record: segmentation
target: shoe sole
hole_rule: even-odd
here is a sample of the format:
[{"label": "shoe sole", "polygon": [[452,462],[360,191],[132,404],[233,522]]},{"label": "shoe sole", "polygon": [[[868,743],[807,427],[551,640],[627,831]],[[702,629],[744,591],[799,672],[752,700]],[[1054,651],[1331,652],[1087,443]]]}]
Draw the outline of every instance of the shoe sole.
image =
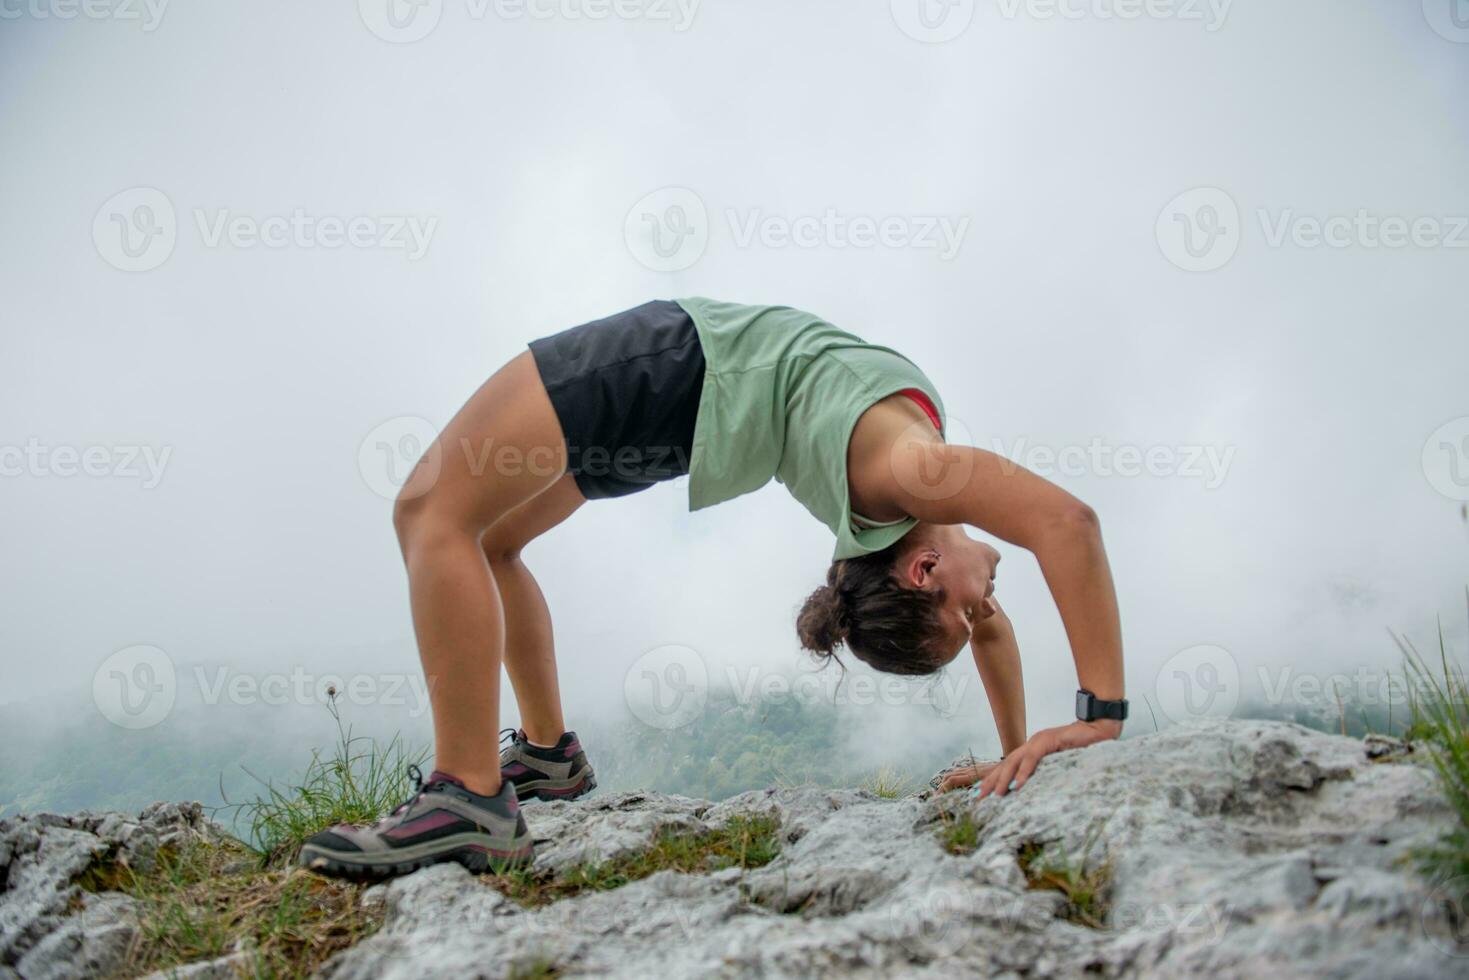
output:
[{"label": "shoe sole", "polygon": [[589,770],[585,770],[576,777],[563,780],[551,780],[547,779],[535,780],[516,785],[517,799],[522,802],[534,800],[550,801],[555,800],[570,801],[588,794],[597,787],[596,775]]},{"label": "shoe sole", "polygon": [[505,848],[485,835],[462,834],[426,844],[380,852],[346,852],[311,844],[303,845],[298,864],[302,867],[315,872],[353,880],[376,880],[405,874],[438,864],[455,861],[474,874],[532,864],[534,860],[534,849],[528,835],[524,843]]}]

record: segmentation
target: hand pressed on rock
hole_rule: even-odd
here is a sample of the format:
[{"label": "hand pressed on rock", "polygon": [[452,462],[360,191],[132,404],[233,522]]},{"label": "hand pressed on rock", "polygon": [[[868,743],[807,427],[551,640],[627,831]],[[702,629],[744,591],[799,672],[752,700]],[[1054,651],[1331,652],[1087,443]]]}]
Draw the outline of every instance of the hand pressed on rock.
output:
[{"label": "hand pressed on rock", "polygon": [[987,773],[975,795],[979,800],[991,794],[1003,797],[1011,788],[1012,782],[1017,790],[1030,778],[1042,758],[1055,752],[1084,747],[1093,743],[1119,737],[1122,727],[1120,722],[1104,721],[1077,721],[1066,725],[1039,731]]},{"label": "hand pressed on rock", "polygon": [[936,792],[941,793],[971,785],[985,777],[999,762],[976,762],[969,765],[963,765],[944,770],[938,774],[932,784]]}]

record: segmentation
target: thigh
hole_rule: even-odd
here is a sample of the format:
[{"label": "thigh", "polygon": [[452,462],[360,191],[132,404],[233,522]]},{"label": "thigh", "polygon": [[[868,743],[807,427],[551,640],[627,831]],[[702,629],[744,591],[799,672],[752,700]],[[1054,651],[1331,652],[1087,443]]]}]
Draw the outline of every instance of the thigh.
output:
[{"label": "thigh", "polygon": [[530,352],[523,352],[489,378],[450,421],[418,464],[400,495],[399,505],[409,512],[427,513],[477,535],[518,506],[550,487],[566,473],[566,443],[556,414]]},{"label": "thigh", "polygon": [[517,557],[525,545],[565,520],[586,502],[572,475],[567,472],[547,489],[504,514],[483,534],[481,544],[489,561],[505,560]]}]

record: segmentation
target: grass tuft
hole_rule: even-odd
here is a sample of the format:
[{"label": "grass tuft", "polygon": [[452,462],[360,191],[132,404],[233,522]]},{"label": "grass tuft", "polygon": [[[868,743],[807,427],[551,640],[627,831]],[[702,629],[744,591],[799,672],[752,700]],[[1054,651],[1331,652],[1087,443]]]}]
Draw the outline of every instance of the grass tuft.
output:
[{"label": "grass tuft", "polygon": [[250,849],[236,841],[192,843],[178,850],[162,849],[147,870],[128,867],[103,854],[75,881],[87,891],[120,891],[140,902],[140,930],[128,952],[125,970],[132,977],[240,952],[243,960],[238,969],[245,975],[260,977],[307,977],[337,952],[356,943],[379,927],[380,914],[362,909],[359,899],[362,887],[334,881],[297,871],[260,871]]},{"label": "grass tuft", "polygon": [[890,767],[885,766],[872,773],[862,780],[861,788],[882,799],[898,799],[907,794],[911,787],[911,780]]},{"label": "grass tuft", "polygon": [[508,980],[553,980],[562,976],[561,969],[550,959],[538,957],[512,963],[508,973]]},{"label": "grass tuft", "polygon": [[648,849],[605,861],[582,864],[559,874],[533,867],[512,869],[485,877],[489,884],[526,907],[538,907],[588,891],[611,890],[667,869],[689,874],[708,873],[732,867],[750,869],[766,865],[779,854],[779,820],[773,815],[735,816],[722,827],[702,833],[669,829],[658,832]]},{"label": "grass tuft", "polygon": [[251,774],[264,790],[252,802],[228,803],[221,809],[232,813],[235,821],[247,823],[246,843],[255,851],[262,868],[281,868],[293,861],[302,843],[313,834],[338,823],[370,824],[410,795],[413,787],[408,767],[425,763],[429,755],[428,749],[409,750],[397,735],[385,743],[363,736],[354,736],[350,727],[343,724],[333,691],[328,693],[327,707],[336,725],[338,740],[329,756],[314,750],[311,761],[297,781],[280,786]]},{"label": "grass tuft", "polygon": [[1111,882],[1111,864],[1106,858],[1095,864],[1089,860],[1094,837],[1089,837],[1081,855],[1075,857],[1039,841],[1027,841],[1018,848],[1017,862],[1031,889],[1058,891],[1067,899],[1060,916],[1077,924],[1095,929],[1105,928],[1108,908],[1106,897]]},{"label": "grass tuft", "polygon": [[1410,720],[1403,737],[1425,745],[1429,764],[1435,772],[1446,800],[1457,817],[1457,824],[1437,842],[1422,849],[1417,855],[1420,870],[1435,880],[1446,881],[1469,875],[1469,680],[1463,668],[1450,661],[1444,630],[1440,622],[1438,632],[1439,647],[1437,667],[1432,667],[1405,636],[1393,636],[1404,656],[1411,693]]},{"label": "grass tuft", "polygon": [[971,854],[977,849],[980,837],[980,825],[967,810],[962,810],[956,815],[941,811],[940,816],[942,824],[939,836],[941,844],[948,853],[959,856]]}]

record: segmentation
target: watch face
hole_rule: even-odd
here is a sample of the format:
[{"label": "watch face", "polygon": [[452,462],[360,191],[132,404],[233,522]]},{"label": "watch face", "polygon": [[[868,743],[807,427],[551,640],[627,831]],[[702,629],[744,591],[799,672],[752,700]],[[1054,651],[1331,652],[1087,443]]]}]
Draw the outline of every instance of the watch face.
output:
[{"label": "watch face", "polygon": [[1079,720],[1090,720],[1090,703],[1091,697],[1086,691],[1078,691],[1076,695],[1076,715]]}]

